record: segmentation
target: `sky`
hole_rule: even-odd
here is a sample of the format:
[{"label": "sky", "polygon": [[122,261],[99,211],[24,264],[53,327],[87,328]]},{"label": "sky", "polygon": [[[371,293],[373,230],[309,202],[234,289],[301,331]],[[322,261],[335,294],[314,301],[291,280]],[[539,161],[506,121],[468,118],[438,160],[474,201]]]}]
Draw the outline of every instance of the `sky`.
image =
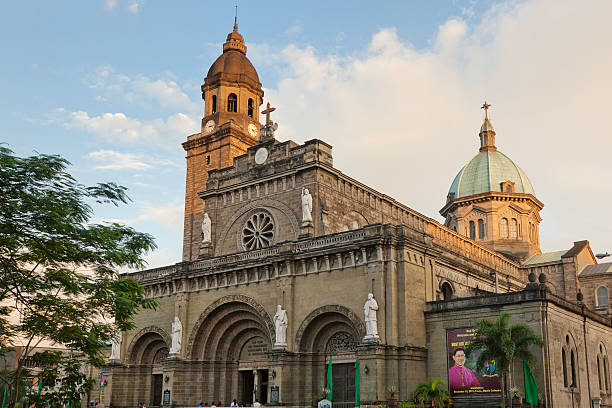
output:
[{"label": "sky", "polygon": [[[238,25],[248,47],[247,55],[257,70],[268,101],[277,108],[272,120],[279,123],[276,139],[300,142],[316,138],[332,144],[335,168],[441,223],[439,212],[455,174],[478,152],[483,101],[488,101],[498,149],[514,160],[528,175],[544,208],[540,227],[542,251],[568,250],[575,241],[588,239],[595,253],[612,251],[612,136],[609,123],[612,88],[612,3],[608,0],[573,1],[565,0],[496,1],[488,0],[305,2],[238,1]],[[113,180],[129,188],[132,204],[119,207],[95,207],[95,221],[120,221],[155,236],[159,249],[146,257],[151,267],[177,263],[181,256],[185,178],[185,153],[180,144],[199,130],[203,108],[200,86],[233,26],[235,1],[68,0],[59,2],[37,1],[7,1],[0,3],[0,140],[21,156],[41,153],[62,155],[72,163],[70,170],[84,185]]]}]

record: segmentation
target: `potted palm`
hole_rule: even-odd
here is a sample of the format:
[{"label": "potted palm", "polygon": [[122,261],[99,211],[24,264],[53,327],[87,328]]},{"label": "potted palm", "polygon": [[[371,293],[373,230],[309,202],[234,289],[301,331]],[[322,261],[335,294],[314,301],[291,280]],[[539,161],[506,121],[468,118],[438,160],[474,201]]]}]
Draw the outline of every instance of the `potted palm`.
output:
[{"label": "potted palm", "polygon": [[387,401],[387,407],[390,408],[398,408],[398,392],[397,388],[393,385],[389,387],[388,387],[385,393],[385,394]]},{"label": "potted palm", "polygon": [[440,379],[435,379],[435,380],[418,384],[413,394],[413,400],[419,408],[429,407],[441,408],[446,406],[446,404],[451,402],[450,393],[444,385],[444,381]]},{"label": "potted palm", "polygon": [[512,407],[521,407],[522,405],[522,396],[520,392],[520,389],[516,386],[512,386],[514,387],[510,387],[510,392],[512,396]]},{"label": "potted palm", "polygon": [[502,406],[506,407],[506,400],[510,400],[512,396],[505,384],[512,384],[512,368],[516,359],[528,362],[531,366],[535,365],[535,357],[531,351],[532,345],[541,347],[543,343],[541,339],[529,326],[522,324],[509,324],[511,314],[503,312],[495,322],[484,319],[477,322],[475,326],[475,339],[465,348],[468,353],[475,350],[483,350],[479,356],[477,362],[478,369],[482,369],[486,360],[495,360],[502,375],[501,383],[502,393]]}]

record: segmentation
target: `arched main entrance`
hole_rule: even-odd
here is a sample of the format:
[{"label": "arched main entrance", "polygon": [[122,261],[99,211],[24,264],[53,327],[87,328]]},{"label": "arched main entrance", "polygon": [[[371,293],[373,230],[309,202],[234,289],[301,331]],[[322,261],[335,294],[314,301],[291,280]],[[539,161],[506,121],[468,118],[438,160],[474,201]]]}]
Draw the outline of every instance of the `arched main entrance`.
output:
[{"label": "arched main entrance", "polygon": [[201,361],[208,374],[203,377],[207,383],[202,386],[207,399],[218,401],[230,401],[236,397],[239,403],[250,404],[256,398],[263,403],[267,403],[269,393],[268,386],[268,362],[266,354],[271,348],[274,330],[272,322],[264,308],[252,299],[245,296],[226,296],[215,302],[204,311],[195,326],[188,343],[188,354],[192,360]]}]

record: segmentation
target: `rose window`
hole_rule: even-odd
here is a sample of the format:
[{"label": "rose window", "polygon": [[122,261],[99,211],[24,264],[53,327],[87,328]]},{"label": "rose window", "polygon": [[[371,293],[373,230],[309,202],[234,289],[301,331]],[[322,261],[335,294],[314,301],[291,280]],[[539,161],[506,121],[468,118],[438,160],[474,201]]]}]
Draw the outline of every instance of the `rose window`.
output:
[{"label": "rose window", "polygon": [[263,212],[259,212],[250,217],[247,221],[242,231],[242,243],[245,249],[248,250],[259,249],[271,246],[274,238],[274,225],[272,217],[268,214]]}]

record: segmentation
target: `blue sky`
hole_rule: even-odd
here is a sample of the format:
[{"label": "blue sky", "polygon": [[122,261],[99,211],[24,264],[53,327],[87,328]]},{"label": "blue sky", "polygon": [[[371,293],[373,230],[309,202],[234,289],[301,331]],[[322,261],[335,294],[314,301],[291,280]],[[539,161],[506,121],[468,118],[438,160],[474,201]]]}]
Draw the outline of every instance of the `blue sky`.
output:
[{"label": "blue sky", "polygon": [[[486,97],[493,105],[491,117],[498,134],[497,145],[526,171],[545,206],[541,228],[543,250],[568,249],[574,240],[589,239],[595,251],[612,250],[612,229],[606,215],[612,200],[610,130],[592,118],[608,118],[612,88],[612,32],[604,17],[612,14],[610,1],[591,1],[587,9],[577,2],[544,0],[522,1],[456,1],[340,2],[239,1],[238,12],[239,31],[244,35],[251,61],[257,69],[268,99],[277,107],[278,139],[302,141],[317,137],[333,144],[335,165],[343,171],[435,219],[457,171],[478,151],[477,131],[483,116],[479,108]],[[50,2],[3,2],[0,6],[0,39],[2,46],[0,117],[2,124],[0,139],[21,155],[37,152],[62,154],[73,163],[72,171],[84,184],[111,179],[129,187],[133,203],[126,207],[97,209],[99,218],[120,220],[156,236],[160,251],[149,259],[152,266],[179,261],[184,193],[184,152],[180,144],[190,134],[198,131],[202,107],[199,87],[233,25],[234,2],[125,0],[93,0]]]}]

